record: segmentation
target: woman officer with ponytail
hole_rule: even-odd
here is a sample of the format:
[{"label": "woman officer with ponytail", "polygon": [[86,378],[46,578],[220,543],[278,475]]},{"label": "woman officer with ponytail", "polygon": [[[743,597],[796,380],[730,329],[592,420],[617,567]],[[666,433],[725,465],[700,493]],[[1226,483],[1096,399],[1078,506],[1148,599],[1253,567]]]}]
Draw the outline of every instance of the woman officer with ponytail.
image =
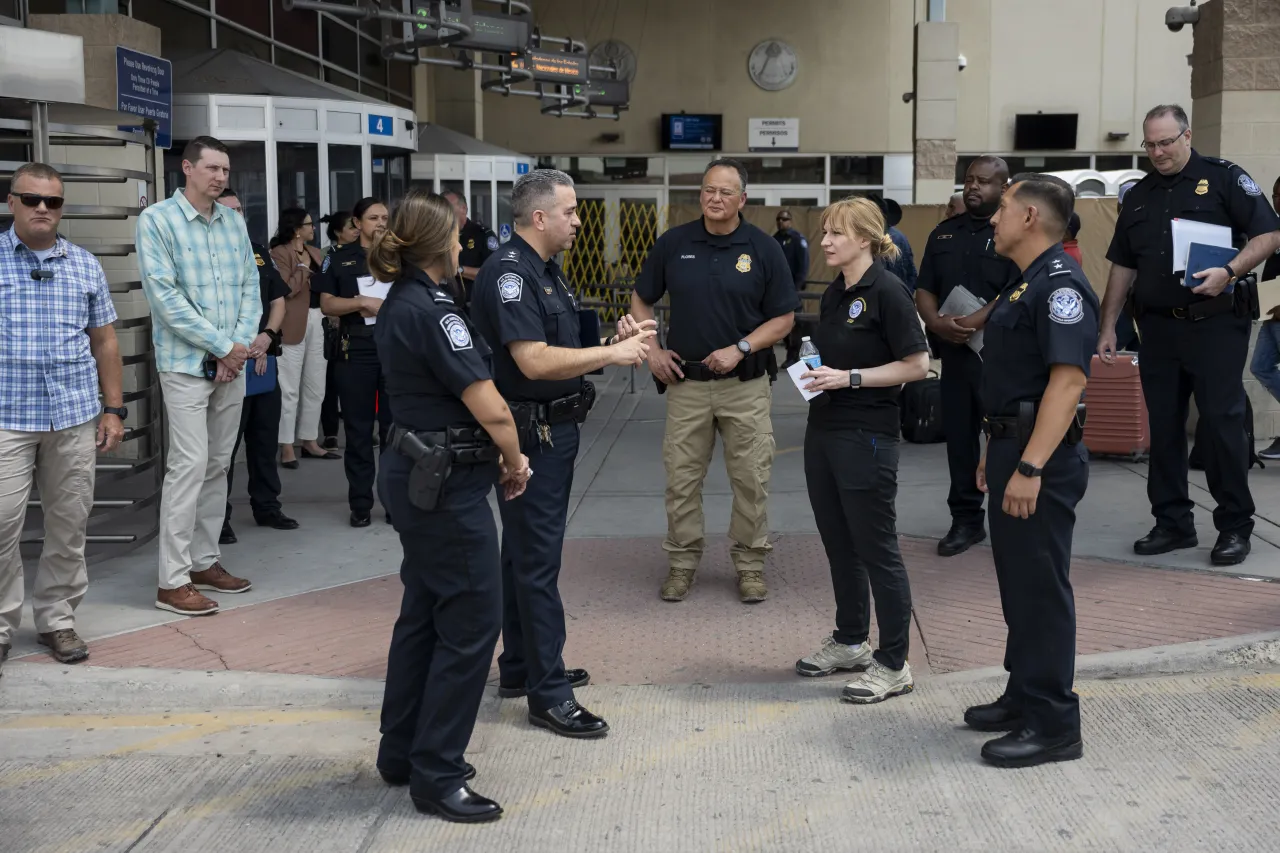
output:
[{"label": "woman officer with ponytail", "polygon": [[[394,282],[378,313],[375,340],[395,419],[379,470],[379,497],[391,514],[404,551],[400,574],[404,588],[401,611],[391,637],[377,766],[389,785],[408,784],[416,808],[455,822],[495,820],[503,811],[498,804],[473,792],[466,783],[477,771],[462,758],[471,736],[501,626],[502,594],[497,529],[487,498],[495,483],[503,484],[505,500],[521,495],[531,472],[521,451],[512,415],[491,379],[489,349],[459,310],[447,286],[456,273],[460,249],[456,218],[447,200],[421,190],[410,190],[398,207],[392,227],[369,248],[368,265],[377,280]],[[423,489],[433,481],[424,473],[443,458],[450,463],[438,488]]]},{"label": "woman officer with ponytail", "polygon": [[[912,691],[913,682],[907,659],[911,606],[909,583],[897,542],[895,507],[900,427],[899,395],[902,384],[924,378],[929,364],[926,340],[911,297],[902,281],[883,267],[883,259],[894,259],[899,251],[886,233],[883,213],[872,200],[851,197],[831,205],[822,215],[823,247],[827,264],[841,272],[823,295],[815,339],[822,365],[801,374],[807,390],[824,392],[811,400],[804,448],[806,481],[815,519],[829,561],[836,601],[836,628],[816,652],[795,664],[800,675],[821,676],[840,670],[863,672],[843,689],[842,699],[863,705]],[[868,643],[872,594],[880,634],[877,648]]]}]

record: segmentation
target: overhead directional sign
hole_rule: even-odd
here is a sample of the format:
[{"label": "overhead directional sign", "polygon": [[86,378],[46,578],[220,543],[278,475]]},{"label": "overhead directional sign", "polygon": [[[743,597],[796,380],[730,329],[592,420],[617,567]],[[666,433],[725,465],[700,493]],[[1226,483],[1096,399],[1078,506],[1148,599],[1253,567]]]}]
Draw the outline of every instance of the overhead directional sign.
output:
[{"label": "overhead directional sign", "polygon": [[118,46],[116,52],[117,110],[156,121],[156,147],[163,149],[171,148],[172,141],[173,85],[172,65],[171,61]]},{"label": "overhead directional sign", "polygon": [[[459,41],[450,42],[450,46],[474,50],[503,53],[523,53],[528,46],[530,35],[529,16],[512,16],[497,14],[477,14],[472,11],[472,0],[447,0],[443,4],[439,0],[413,0],[413,14],[434,19],[443,7],[443,19],[446,25],[450,23],[463,23],[472,29],[473,34]],[[413,36],[423,40],[439,37],[440,29],[427,24],[413,25]]]},{"label": "overhead directional sign", "polygon": [[525,57],[513,60],[513,68],[525,68],[531,72],[535,82],[563,83],[586,82],[588,78],[588,58],[586,54],[577,54],[529,50]]},{"label": "overhead directional sign", "polygon": [[592,80],[586,83],[572,85],[572,95],[586,95],[590,100],[592,106],[602,106],[625,107],[629,105],[629,82],[620,80]]}]

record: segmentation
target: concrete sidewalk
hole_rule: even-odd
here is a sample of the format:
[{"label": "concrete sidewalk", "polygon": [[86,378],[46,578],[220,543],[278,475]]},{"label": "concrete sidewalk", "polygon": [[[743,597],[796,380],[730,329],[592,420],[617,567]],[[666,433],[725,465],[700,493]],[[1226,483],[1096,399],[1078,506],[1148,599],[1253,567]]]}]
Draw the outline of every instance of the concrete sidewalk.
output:
[{"label": "concrete sidewalk", "polygon": [[380,683],[350,679],[54,668],[16,664],[5,672],[6,710],[0,713],[0,838],[12,853],[290,853],[413,851],[772,851],[1273,850],[1280,833],[1280,672],[1243,670],[1133,680],[1080,682],[1087,754],[1081,761],[1020,771],[994,770],[977,759],[984,736],[958,724],[964,706],[993,698],[1001,686],[986,674],[932,677],[910,695],[865,708],[837,702],[840,682],[585,688],[581,695],[615,725],[607,739],[572,743],[527,725],[524,702],[487,697],[469,756],[480,772],[474,787],[502,802],[507,812],[498,824],[467,828],[416,814],[404,789],[387,789],[373,770]]}]

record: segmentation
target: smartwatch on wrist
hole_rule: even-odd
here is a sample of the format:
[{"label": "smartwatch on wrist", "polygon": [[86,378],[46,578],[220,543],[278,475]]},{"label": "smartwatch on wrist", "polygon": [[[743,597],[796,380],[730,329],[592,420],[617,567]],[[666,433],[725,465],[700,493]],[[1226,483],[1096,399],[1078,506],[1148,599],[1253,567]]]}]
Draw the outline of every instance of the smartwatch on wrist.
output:
[{"label": "smartwatch on wrist", "polygon": [[1026,477],[1033,478],[1041,476],[1043,468],[1036,467],[1027,461],[1023,460],[1018,463],[1016,471]]},{"label": "smartwatch on wrist", "polygon": [[857,388],[861,386],[862,378],[859,370],[853,369],[849,371],[849,388]]}]

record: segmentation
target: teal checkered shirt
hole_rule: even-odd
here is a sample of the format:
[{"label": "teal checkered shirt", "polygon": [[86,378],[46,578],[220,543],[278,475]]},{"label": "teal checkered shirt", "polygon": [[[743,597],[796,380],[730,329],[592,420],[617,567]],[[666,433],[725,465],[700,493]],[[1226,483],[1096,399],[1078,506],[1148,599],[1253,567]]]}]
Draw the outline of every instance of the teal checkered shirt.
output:
[{"label": "teal checkered shirt", "polygon": [[145,208],[137,220],[137,247],[143,290],[151,310],[156,364],[159,371],[202,376],[202,362],[210,356],[227,356],[236,342],[249,346],[256,335],[262,311],[256,262],[242,215],[218,203],[209,221],[198,213],[179,188],[170,199]]}]

